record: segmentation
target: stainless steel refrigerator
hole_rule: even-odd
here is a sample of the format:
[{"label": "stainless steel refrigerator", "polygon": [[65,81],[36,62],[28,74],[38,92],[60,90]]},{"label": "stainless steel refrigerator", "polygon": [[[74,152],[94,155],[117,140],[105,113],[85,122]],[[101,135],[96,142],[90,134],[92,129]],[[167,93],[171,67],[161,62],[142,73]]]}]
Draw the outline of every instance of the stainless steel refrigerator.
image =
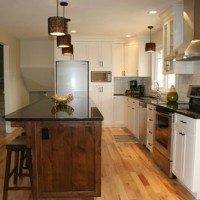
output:
[{"label": "stainless steel refrigerator", "polygon": [[70,93],[72,93],[74,97],[85,97],[89,98],[89,65],[88,61],[57,61],[56,64],[56,93],[61,96],[65,96]]}]

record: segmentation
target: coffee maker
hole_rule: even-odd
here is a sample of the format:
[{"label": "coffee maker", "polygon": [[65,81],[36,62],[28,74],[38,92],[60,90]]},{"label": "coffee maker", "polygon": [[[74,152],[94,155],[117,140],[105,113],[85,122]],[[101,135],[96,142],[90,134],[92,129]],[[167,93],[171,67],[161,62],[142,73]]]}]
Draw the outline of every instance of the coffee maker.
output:
[{"label": "coffee maker", "polygon": [[130,83],[130,90],[137,90],[137,80],[131,80]]}]

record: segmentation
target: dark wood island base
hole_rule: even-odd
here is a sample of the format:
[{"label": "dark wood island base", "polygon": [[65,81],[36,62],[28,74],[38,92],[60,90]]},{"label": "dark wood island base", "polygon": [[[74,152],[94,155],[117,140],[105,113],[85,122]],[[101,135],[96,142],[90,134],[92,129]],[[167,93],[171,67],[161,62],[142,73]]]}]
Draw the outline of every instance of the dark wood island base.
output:
[{"label": "dark wood island base", "polygon": [[33,120],[35,119],[27,120],[14,120],[14,114],[10,114],[5,117],[6,121],[10,119],[12,127],[21,127],[27,132],[27,144],[31,147],[33,168],[33,200],[40,200],[47,199],[55,200],[59,199],[74,200],[92,200],[96,197],[101,195],[101,140],[102,122],[103,117],[101,115],[101,120],[96,120],[99,119],[90,117],[83,120],[74,119],[60,120],[56,119],[52,120]]}]

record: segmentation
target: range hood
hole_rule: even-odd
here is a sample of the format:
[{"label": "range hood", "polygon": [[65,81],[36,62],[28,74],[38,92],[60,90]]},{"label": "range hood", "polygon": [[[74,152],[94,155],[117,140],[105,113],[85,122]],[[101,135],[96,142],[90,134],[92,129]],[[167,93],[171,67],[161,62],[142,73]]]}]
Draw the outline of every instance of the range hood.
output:
[{"label": "range hood", "polygon": [[184,20],[183,25],[184,26],[183,41],[182,45],[177,48],[169,55],[164,59],[167,61],[171,60],[176,61],[200,61],[200,22],[199,24],[200,18],[200,0],[184,0],[184,11],[183,16]]}]

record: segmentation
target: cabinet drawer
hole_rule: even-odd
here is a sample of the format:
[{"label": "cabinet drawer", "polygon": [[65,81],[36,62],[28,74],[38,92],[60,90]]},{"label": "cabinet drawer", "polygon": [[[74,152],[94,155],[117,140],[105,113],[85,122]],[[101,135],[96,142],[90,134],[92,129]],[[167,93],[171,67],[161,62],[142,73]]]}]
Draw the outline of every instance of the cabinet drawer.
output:
[{"label": "cabinet drawer", "polygon": [[175,122],[176,126],[179,126],[184,129],[189,130],[193,132],[194,132],[196,127],[195,128],[196,124],[196,120],[192,118],[182,115],[176,113],[175,118]]}]

